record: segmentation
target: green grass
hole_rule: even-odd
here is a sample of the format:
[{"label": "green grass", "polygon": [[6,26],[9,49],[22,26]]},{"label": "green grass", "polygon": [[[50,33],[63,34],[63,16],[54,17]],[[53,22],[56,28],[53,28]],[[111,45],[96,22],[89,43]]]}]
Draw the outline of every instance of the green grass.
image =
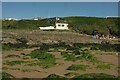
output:
[{"label": "green grass", "polygon": [[16,65],[20,65],[26,62],[21,60],[18,60],[14,61],[8,61],[5,63],[3,64],[12,66]]},{"label": "green grass", "polygon": [[9,44],[2,44],[2,49],[5,50],[21,50],[26,48],[22,46],[22,47],[19,45],[17,45],[17,46],[10,43],[11,44],[7,43]]},{"label": "green grass", "polygon": [[52,48],[47,51],[51,52],[55,52],[58,51],[58,48]]},{"label": "green grass", "polygon": [[47,68],[51,67],[55,65],[56,59],[54,55],[50,54],[43,50],[35,50],[30,53],[32,54],[27,54],[27,56],[32,56],[30,57],[34,59],[37,58],[39,60],[37,61],[32,63],[26,64],[29,66],[33,66],[37,65],[43,67],[43,68]]},{"label": "green grass", "polygon": [[96,57],[94,57],[93,53],[92,55],[90,51],[84,51],[80,50],[82,51],[76,50],[71,51],[73,52],[65,51],[61,52],[61,54],[65,59],[66,60],[70,61],[83,60],[89,61],[95,63],[99,62]]},{"label": "green grass", "polygon": [[47,59],[43,59],[39,60],[38,65],[43,67],[44,68],[49,68],[55,65],[56,63],[55,64],[56,59],[54,58],[51,58]]},{"label": "green grass", "polygon": [[86,70],[89,66],[88,65],[76,64],[77,65],[72,65],[67,68],[67,70],[76,70],[74,71],[79,70],[86,71]]},{"label": "green grass", "polygon": [[75,55],[71,53],[63,52],[61,52],[61,55],[66,59],[64,60],[71,61],[76,61]]},{"label": "green grass", "polygon": [[100,63],[102,64],[98,64],[96,67],[96,68],[101,70],[110,69],[114,66],[113,64],[105,63]]},{"label": "green grass", "polygon": [[22,69],[22,72],[40,72],[40,71],[33,69]]},{"label": "green grass", "polygon": [[4,58],[20,58],[20,56],[18,55],[16,55],[12,54],[14,55],[9,55]]},{"label": "green grass", "polygon": [[12,68],[4,67],[1,69],[6,70],[20,70],[20,68]]},{"label": "green grass", "polygon": [[[79,80],[81,77],[81,80],[84,80],[82,79],[86,80],[86,78],[87,78],[91,79],[89,78],[94,79],[96,78],[101,80],[105,80],[106,77],[107,79],[108,80],[111,78],[116,78],[118,78],[113,75],[111,75],[103,73],[92,73],[88,74],[85,74],[74,77],[78,79],[72,79],[75,80]],[[100,79],[101,78],[103,79]],[[112,79],[112,80],[113,80],[114,79]]]},{"label": "green grass", "polygon": [[35,50],[30,53],[32,54],[28,54],[26,55],[31,56],[31,58],[44,59],[54,58],[55,56],[51,54],[47,53],[47,51],[41,50]]},{"label": "green grass", "polygon": [[16,78],[14,76],[8,73],[4,72],[2,72],[2,77],[3,79],[1,80],[12,80],[7,78]]},{"label": "green grass", "polygon": [[44,80],[70,80],[66,78],[65,77],[54,74],[51,74],[49,75],[45,78],[41,79]]},{"label": "green grass", "polygon": [[74,72],[70,72],[63,75],[67,76],[78,76],[79,74]]}]

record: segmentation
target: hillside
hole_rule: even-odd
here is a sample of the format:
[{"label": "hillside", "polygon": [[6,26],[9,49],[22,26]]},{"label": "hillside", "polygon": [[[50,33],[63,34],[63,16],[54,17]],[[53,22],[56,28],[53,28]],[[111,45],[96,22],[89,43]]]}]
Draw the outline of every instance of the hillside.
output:
[{"label": "hillside", "polygon": [[[119,36],[118,27],[119,23],[118,25],[119,21],[118,23],[118,18],[105,18],[89,17],[83,17],[73,16],[71,17],[65,17],[61,20],[58,22],[64,22],[69,24],[69,27],[71,30],[79,33],[92,34],[93,30],[97,30],[100,34],[108,34],[116,36]],[[6,21],[8,20],[3,21],[2,26],[3,29],[29,29],[31,30],[35,29],[33,30],[40,29],[37,27],[43,26],[47,26],[54,25],[55,21],[55,19],[50,19],[46,18],[48,19],[36,20],[38,21],[32,20],[27,20],[11,21]]]}]

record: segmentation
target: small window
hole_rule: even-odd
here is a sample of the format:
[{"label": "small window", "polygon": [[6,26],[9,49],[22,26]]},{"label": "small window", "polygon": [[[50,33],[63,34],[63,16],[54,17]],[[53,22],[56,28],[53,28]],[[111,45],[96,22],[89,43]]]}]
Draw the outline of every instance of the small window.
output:
[{"label": "small window", "polygon": [[64,27],[64,25],[61,26]]},{"label": "small window", "polygon": [[57,25],[60,26],[62,25]]}]

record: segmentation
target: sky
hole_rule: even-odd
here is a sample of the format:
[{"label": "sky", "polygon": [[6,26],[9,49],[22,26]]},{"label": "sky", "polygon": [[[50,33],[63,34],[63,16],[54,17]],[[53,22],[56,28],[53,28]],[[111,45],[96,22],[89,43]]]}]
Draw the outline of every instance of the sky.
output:
[{"label": "sky", "polygon": [[2,2],[119,2],[119,0],[2,0]]},{"label": "sky", "polygon": [[57,17],[74,16],[94,16],[99,17],[114,16],[118,16],[118,2],[2,2],[2,18],[12,18],[21,19],[25,18],[23,19],[28,19],[36,17],[40,17],[44,18],[51,17]]}]

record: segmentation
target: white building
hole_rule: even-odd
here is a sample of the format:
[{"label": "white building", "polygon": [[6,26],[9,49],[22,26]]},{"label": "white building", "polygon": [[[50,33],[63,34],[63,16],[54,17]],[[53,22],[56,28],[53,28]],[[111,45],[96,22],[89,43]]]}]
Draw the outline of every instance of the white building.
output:
[{"label": "white building", "polygon": [[68,30],[68,24],[66,23],[56,23],[55,25],[55,29],[66,30]]},{"label": "white building", "polygon": [[43,18],[39,17],[35,17],[37,18],[33,18],[32,20],[41,20]]},{"label": "white building", "polygon": [[5,20],[17,20],[19,19],[11,18],[5,18]]},{"label": "white building", "polygon": [[67,23],[56,23],[55,26],[51,26],[43,27],[39,27],[41,31],[42,30],[51,30],[55,29],[60,30],[69,30],[68,25]]},{"label": "white building", "polygon": [[41,31],[42,30],[53,30],[54,28],[54,26],[48,26],[46,27],[39,27]]},{"label": "white building", "polygon": [[40,20],[38,18],[34,18],[33,20]]}]

